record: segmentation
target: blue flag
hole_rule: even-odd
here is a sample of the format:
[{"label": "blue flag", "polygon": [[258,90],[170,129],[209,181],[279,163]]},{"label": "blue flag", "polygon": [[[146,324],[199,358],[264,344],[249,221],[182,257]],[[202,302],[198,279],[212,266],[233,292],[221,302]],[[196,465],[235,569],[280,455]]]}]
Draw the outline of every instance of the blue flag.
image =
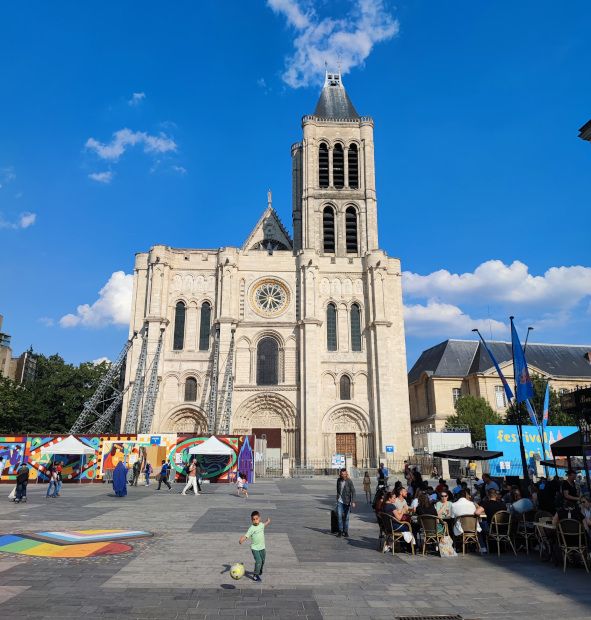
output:
[{"label": "blue flag", "polygon": [[516,389],[516,397],[517,403],[521,403],[534,396],[534,391],[525,356],[512,319],[511,320],[511,326],[514,370]]},{"label": "blue flag", "polygon": [[491,360],[494,365],[496,370],[503,385],[507,399],[507,402],[510,403],[514,396],[512,391],[510,387],[499,366],[499,365],[492,352],[486,343],[479,331],[478,330],[478,334]]},{"label": "blue flag", "polygon": [[542,419],[542,427],[544,428],[548,425],[549,415],[549,405],[550,393],[549,382],[547,382],[546,390],[544,399]]},{"label": "blue flag", "polygon": [[537,416],[529,399],[526,399],[525,404],[526,402],[526,408],[528,412],[530,419],[531,423],[539,430],[539,425],[538,421]]}]

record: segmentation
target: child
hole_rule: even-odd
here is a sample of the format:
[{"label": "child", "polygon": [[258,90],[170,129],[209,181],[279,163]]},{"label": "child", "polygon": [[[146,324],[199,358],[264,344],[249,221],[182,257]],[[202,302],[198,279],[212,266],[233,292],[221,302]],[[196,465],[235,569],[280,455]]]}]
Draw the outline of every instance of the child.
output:
[{"label": "child", "polygon": [[248,483],[247,478],[245,474],[239,472],[237,479],[237,495],[239,496],[244,495],[248,499]]},{"label": "child", "polygon": [[239,544],[244,543],[247,539],[251,541],[251,549],[255,563],[253,581],[260,582],[262,581],[261,577],[266,557],[265,540],[265,529],[271,522],[270,517],[263,523],[261,523],[260,514],[257,510],[251,513],[251,520],[252,524],[245,535],[241,536],[239,540]]},{"label": "child", "polygon": [[367,503],[370,504],[371,500],[371,480],[368,471],[366,471],[363,480],[363,486],[366,497]]}]

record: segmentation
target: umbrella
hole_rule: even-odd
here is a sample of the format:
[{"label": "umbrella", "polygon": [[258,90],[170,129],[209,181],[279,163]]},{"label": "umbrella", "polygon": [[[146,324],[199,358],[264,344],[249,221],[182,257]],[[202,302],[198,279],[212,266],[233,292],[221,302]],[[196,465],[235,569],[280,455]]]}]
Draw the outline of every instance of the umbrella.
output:
[{"label": "umbrella", "polygon": [[575,456],[582,456],[581,439],[580,430],[555,442],[550,445],[553,456],[564,456],[568,457]]},{"label": "umbrella", "polygon": [[472,461],[477,461],[488,460],[503,456],[503,452],[497,451],[480,450],[475,448],[467,447],[440,451],[433,453],[433,456],[446,459],[462,459]]}]

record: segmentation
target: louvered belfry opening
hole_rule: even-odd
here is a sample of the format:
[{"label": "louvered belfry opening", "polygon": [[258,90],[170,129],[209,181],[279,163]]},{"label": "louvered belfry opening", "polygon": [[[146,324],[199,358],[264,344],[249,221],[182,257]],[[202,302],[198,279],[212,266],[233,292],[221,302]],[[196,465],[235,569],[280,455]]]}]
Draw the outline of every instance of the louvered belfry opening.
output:
[{"label": "louvered belfry opening", "polygon": [[335,253],[335,214],[333,208],[328,206],[323,209],[323,247],[325,253]]},{"label": "louvered belfry opening", "polygon": [[348,207],[346,210],[346,247],[347,253],[357,253],[358,249],[357,217],[357,213],[355,207]]},{"label": "louvered belfry opening", "polygon": [[184,346],[185,320],[186,308],[184,302],[180,301],[175,305],[175,317],[173,337],[173,350],[182,350]]},{"label": "louvered belfry opening", "polygon": [[321,143],[319,149],[319,184],[320,188],[329,188],[329,158],[328,147],[325,143]]},{"label": "louvered belfry opening", "polygon": [[348,153],[348,186],[352,189],[356,189],[359,187],[358,174],[358,151],[357,146],[354,142],[349,146]]},{"label": "louvered belfry opening", "polygon": [[342,145],[337,143],[334,147],[333,152],[333,183],[335,188],[340,189],[344,188],[344,153]]},{"label": "louvered belfry opening", "polygon": [[326,326],[327,348],[328,351],[337,351],[337,316],[336,307],[333,303],[329,303],[327,307],[326,316]]}]

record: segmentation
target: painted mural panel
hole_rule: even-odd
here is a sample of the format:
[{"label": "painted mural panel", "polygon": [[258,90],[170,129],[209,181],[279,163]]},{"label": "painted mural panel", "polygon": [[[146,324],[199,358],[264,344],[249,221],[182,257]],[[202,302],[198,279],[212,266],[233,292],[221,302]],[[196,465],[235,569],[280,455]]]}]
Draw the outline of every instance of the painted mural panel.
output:
[{"label": "painted mural panel", "polygon": [[0,480],[5,481],[12,481],[16,479],[16,473],[23,459],[26,455],[26,448],[27,436],[0,436]]},{"label": "painted mural panel", "polygon": [[78,440],[95,450],[95,454],[83,456],[77,455],[58,455],[42,454],[41,449],[57,442],[66,436],[52,436],[29,436],[27,443],[27,455],[30,468],[30,480],[38,480],[45,483],[48,479],[47,469],[51,463],[62,465],[62,475],[64,482],[73,481],[91,481],[97,478],[98,462],[98,451],[100,443],[100,436],[75,435]]}]

